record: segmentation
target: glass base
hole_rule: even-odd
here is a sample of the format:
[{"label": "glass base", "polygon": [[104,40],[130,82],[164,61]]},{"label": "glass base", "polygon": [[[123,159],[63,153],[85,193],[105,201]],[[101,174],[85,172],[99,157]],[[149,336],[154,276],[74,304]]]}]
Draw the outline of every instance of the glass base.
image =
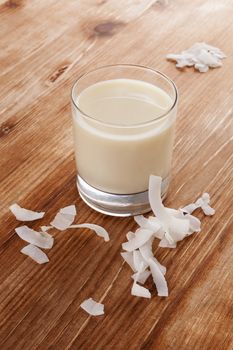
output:
[{"label": "glass base", "polygon": [[[149,212],[151,210],[148,198],[148,191],[132,194],[113,194],[106,192],[101,191],[91,186],[87,183],[78,175],[77,178],[77,187],[80,195],[83,200],[88,206],[97,211],[108,215],[122,217],[133,216]],[[162,199],[164,199],[166,195],[169,183],[169,179],[167,176],[162,182]]]}]

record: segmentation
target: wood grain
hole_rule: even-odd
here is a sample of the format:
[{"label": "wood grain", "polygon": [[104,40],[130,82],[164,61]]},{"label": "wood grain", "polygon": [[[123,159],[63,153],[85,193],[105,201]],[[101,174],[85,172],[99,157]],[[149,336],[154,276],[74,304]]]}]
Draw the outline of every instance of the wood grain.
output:
[{"label": "wood grain", "polygon": [[[44,1],[10,0],[0,2],[0,68],[0,170],[0,214],[1,220],[0,233],[0,350],[35,349],[75,349],[167,349],[212,349],[231,350],[233,346],[233,225],[232,221],[233,175],[233,80],[232,76],[233,56],[233,2],[229,0],[197,0],[193,1],[171,0],[167,6],[152,0]],[[173,166],[173,176],[166,205],[176,207],[190,202],[204,190],[210,193],[217,214],[209,219],[197,212],[202,221],[202,232],[181,242],[175,251],[154,247],[155,255],[166,267],[170,293],[168,298],[158,298],[154,292],[151,301],[130,296],[131,281],[130,271],[120,258],[121,245],[128,230],[134,230],[136,226],[132,218],[122,219],[109,217],[96,213],[85,205],[78,196],[75,184],[75,169],[71,129],[70,106],[70,89],[73,82],[81,73],[100,65],[120,62],[144,64],[160,70],[172,77],[178,86],[180,98]],[[13,232],[18,223],[7,208],[15,201],[23,206],[46,211],[45,219],[31,224],[32,229],[49,222],[59,208],[74,202],[79,209],[78,222],[90,222],[102,225],[109,230],[111,241],[106,243],[87,230],[76,230],[72,232],[54,233],[56,244],[49,253],[50,263],[40,267],[18,252],[25,245]],[[222,67],[202,75],[191,68],[179,72],[172,63],[165,60],[165,54],[179,52],[198,41],[203,41],[221,48],[228,56]],[[100,317],[89,317],[78,305],[89,296],[105,304],[106,314]],[[152,280],[148,279],[147,288],[154,291]]]}]

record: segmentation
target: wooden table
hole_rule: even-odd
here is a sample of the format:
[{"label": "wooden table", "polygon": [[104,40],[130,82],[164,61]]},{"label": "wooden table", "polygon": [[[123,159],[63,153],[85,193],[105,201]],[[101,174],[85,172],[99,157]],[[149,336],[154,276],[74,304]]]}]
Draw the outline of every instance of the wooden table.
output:
[{"label": "wooden table", "polygon": [[[233,349],[233,268],[232,264],[233,248],[232,202],[233,188],[233,0],[197,0],[193,1],[171,0],[167,6],[152,0],[85,0],[1,1],[0,10],[1,45],[0,98],[0,211],[1,215],[0,238],[0,350],[33,349],[86,349],[173,349],[212,349],[216,350]],[[80,74],[97,66],[120,62],[147,65],[162,71],[175,81],[179,90],[180,98],[173,166],[173,176],[166,204],[175,208],[191,202],[204,191],[209,191],[216,213],[214,217],[204,217],[200,210],[197,214],[202,221],[202,232],[181,242],[175,250],[154,247],[155,256],[166,266],[170,294],[168,298],[157,297],[151,278],[146,284],[153,294],[151,301],[131,296],[131,272],[120,256],[121,246],[127,232],[136,228],[133,218],[113,218],[96,213],[85,205],[78,196],[75,184],[75,168],[71,130],[70,101],[70,86]],[[55,233],[55,247],[47,253],[51,261],[42,267],[20,253],[20,249],[25,245],[13,231],[19,224],[7,208],[14,202],[31,209],[47,211],[44,220],[28,224],[34,229],[49,222],[61,206],[76,203],[78,210],[77,222],[89,222],[103,225],[110,233],[111,239],[108,244],[87,229]],[[165,59],[166,53],[178,53],[198,41],[203,41],[221,48],[227,55],[222,67],[202,75],[191,68],[180,71]],[[105,316],[90,317],[79,307],[81,302],[89,296],[105,304]]]}]

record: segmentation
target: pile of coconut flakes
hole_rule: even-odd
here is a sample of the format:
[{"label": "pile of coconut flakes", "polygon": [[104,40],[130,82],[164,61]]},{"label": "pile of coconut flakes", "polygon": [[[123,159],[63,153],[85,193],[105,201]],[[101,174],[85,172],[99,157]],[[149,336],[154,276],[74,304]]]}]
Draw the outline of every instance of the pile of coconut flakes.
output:
[{"label": "pile of coconut flakes", "polygon": [[[131,294],[138,297],[151,298],[151,294],[149,290],[143,286],[151,274],[157,291],[158,296],[168,297],[168,289],[167,282],[165,278],[166,271],[166,267],[160,264],[154,255],[152,250],[152,246],[154,239],[160,239],[159,247],[168,248],[176,248],[177,243],[192,234],[201,230],[201,221],[191,214],[198,208],[201,208],[205,215],[212,215],[216,212],[210,205],[210,197],[208,193],[205,193],[194,202],[180,209],[173,209],[164,207],[161,197],[161,177],[151,175],[149,181],[149,202],[154,215],[147,218],[141,215],[133,217],[139,226],[135,232],[128,232],[126,235],[127,241],[121,245],[124,251],[120,254],[133,271],[132,277],[133,281],[132,285]],[[15,231],[20,238],[28,243],[20,252],[28,256],[38,263],[43,264],[49,261],[48,257],[42,249],[46,250],[52,248],[54,243],[54,238],[48,231],[52,229],[56,229],[60,231],[71,229],[87,228],[92,230],[99,236],[103,238],[105,242],[109,241],[109,236],[107,231],[101,226],[89,223],[73,224],[77,213],[75,205],[70,205],[59,210],[59,211],[48,226],[41,226],[41,231],[36,231],[25,225],[16,228]],[[37,212],[22,208],[18,204],[14,204],[9,207],[11,211],[19,221],[31,221],[42,219],[46,213],[42,212]],[[81,308],[91,315],[95,316],[104,314],[104,305],[89,298],[80,305]]]},{"label": "pile of coconut flakes", "polygon": [[176,67],[181,68],[194,66],[195,69],[202,73],[206,72],[211,68],[217,68],[222,66],[222,59],[226,58],[226,55],[218,48],[205,43],[206,42],[199,42],[192,45],[189,49],[185,50],[178,54],[169,54],[165,57],[169,60],[176,61]]}]

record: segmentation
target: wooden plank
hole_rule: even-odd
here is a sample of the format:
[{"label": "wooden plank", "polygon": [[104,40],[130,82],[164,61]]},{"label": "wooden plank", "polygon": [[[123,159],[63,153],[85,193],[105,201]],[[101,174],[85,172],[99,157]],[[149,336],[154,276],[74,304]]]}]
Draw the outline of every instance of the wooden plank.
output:
[{"label": "wooden plank", "polygon": [[[1,349],[152,349],[233,349],[232,308],[233,303],[232,282],[232,231],[233,159],[232,86],[231,69],[233,62],[232,36],[233,32],[233,9],[231,0],[218,1],[214,0],[189,2],[182,0],[172,1],[165,6],[151,0],[137,1],[41,1],[37,3],[16,0],[0,3],[1,38],[0,73],[1,91],[0,124],[0,215],[1,219],[0,252],[0,341]],[[202,232],[181,242],[176,250],[170,250],[154,247],[155,255],[168,269],[167,276],[170,292],[169,299],[160,298],[153,292],[153,300],[144,300],[130,296],[131,280],[129,270],[120,257],[121,245],[128,230],[134,230],[136,226],[132,218],[125,219],[113,218],[96,213],[87,207],[78,196],[75,184],[75,172],[70,114],[70,88],[76,77],[81,73],[99,65],[116,63],[120,61],[147,65],[161,70],[175,80],[180,95],[172,180],[166,205],[178,207],[191,201],[204,191],[210,192],[216,215],[206,219],[200,211],[198,215],[202,220]],[[107,244],[87,230],[78,230],[55,234],[56,245],[48,254],[51,261],[45,266],[38,266],[18,252],[24,245],[13,232],[18,224],[7,208],[15,201],[34,209],[43,210],[47,213],[43,223],[48,223],[62,206],[75,203],[79,209],[78,221],[98,223],[110,231],[111,241]],[[166,54],[183,50],[198,41],[205,41],[221,48],[228,56],[221,69],[216,69],[201,75],[191,69],[179,72],[172,63],[165,60]],[[90,317],[79,308],[80,303],[90,296],[105,303],[106,315],[96,318]],[[152,280],[148,280],[147,287],[154,290]],[[35,222],[30,226],[37,229],[41,222]]]}]

